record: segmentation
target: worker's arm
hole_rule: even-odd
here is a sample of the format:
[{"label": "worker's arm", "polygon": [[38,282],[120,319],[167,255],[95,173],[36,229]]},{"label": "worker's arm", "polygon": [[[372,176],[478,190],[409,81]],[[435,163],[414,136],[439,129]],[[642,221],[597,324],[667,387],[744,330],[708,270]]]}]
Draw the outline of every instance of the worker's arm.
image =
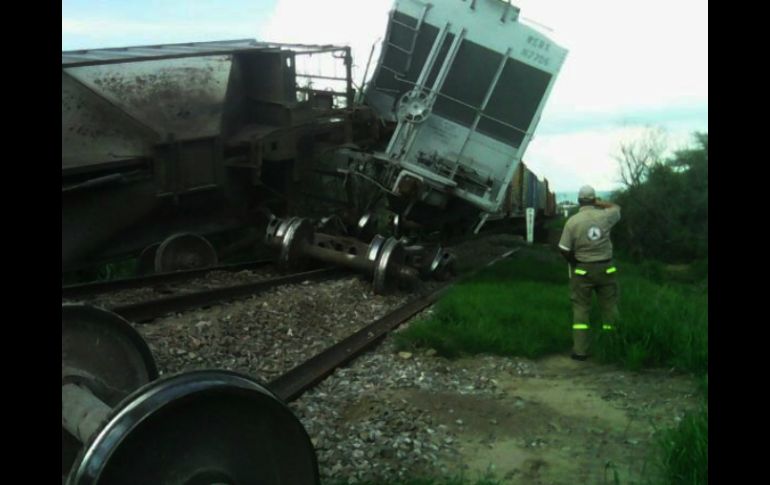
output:
[{"label": "worker's arm", "polygon": [[595,207],[603,209],[607,211],[606,216],[607,214],[608,221],[611,227],[615,225],[619,221],[621,217],[620,213],[621,209],[619,205],[609,202],[602,201],[597,199],[594,204]]},{"label": "worker's arm", "polygon": [[560,252],[567,262],[571,264],[576,264],[573,247],[574,245],[574,239],[572,233],[572,219],[569,219],[566,223],[561,236],[558,246]]}]

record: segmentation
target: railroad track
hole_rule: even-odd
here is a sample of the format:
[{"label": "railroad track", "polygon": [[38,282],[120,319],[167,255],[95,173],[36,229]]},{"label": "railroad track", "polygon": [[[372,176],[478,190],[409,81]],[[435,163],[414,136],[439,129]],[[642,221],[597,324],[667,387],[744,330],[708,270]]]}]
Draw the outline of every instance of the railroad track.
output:
[{"label": "railroad track", "polygon": [[67,299],[80,298],[84,296],[110,292],[127,289],[143,287],[174,282],[185,281],[202,276],[214,271],[221,271],[234,272],[262,268],[274,264],[273,259],[246,262],[215,266],[204,268],[155,274],[102,282],[96,282],[62,286],[62,297]]},{"label": "railroad track", "polygon": [[199,291],[136,303],[113,306],[108,309],[130,321],[143,323],[168,314],[181,312],[250,297],[282,285],[297,283],[310,280],[316,282],[335,277],[345,272],[336,268],[325,268],[270,278],[248,283]]},{"label": "railroad track", "polygon": [[369,349],[402,323],[434,303],[453,285],[510,256],[522,248],[515,248],[494,259],[485,265],[473,271],[454,281],[446,282],[427,294],[418,297],[397,308],[386,315],[325,350],[270,382],[268,386],[279,398],[287,402],[293,401],[320,382],[337,368],[349,362]]},{"label": "railroad track", "polygon": [[[159,377],[153,355],[144,340],[127,320],[144,320],[153,314],[209,305],[253,294],[281,283],[324,279],[338,273],[337,269],[316,270],[253,283],[114,308],[111,312],[87,305],[62,304],[62,475],[69,485],[108,483],[319,483],[315,451],[302,425],[285,403],[296,399],[335,370],[368,350],[399,325],[438,300],[448,288],[478,271],[481,267],[452,282],[442,283],[427,294],[420,295],[274,379],[267,386],[246,375],[220,370],[202,370]],[[518,247],[489,262],[488,266],[515,253]],[[156,463],[159,450],[165,458],[163,463]],[[148,450],[146,442],[154,442]]]}]

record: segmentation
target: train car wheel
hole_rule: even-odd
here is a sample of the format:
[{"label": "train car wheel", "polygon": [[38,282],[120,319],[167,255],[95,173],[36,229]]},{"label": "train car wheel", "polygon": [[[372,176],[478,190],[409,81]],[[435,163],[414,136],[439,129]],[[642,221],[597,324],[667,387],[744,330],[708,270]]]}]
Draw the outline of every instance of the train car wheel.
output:
[{"label": "train car wheel", "polygon": [[374,292],[378,294],[384,294],[394,289],[398,284],[398,268],[405,264],[406,257],[406,253],[402,244],[398,239],[391,237],[386,240],[383,245],[375,267],[373,286]]},{"label": "train car wheel", "polygon": [[137,275],[147,275],[155,272],[155,258],[157,251],[160,246],[160,243],[155,243],[144,248],[138,257],[137,261],[136,272]]},{"label": "train car wheel", "polygon": [[286,229],[281,241],[281,246],[279,258],[279,264],[282,268],[287,269],[298,266],[302,253],[302,249],[305,245],[312,244],[314,232],[313,226],[308,219],[294,218]]},{"label": "train car wheel", "polygon": [[[123,318],[111,312],[87,305],[77,304],[62,304],[62,383],[74,383],[87,385],[92,392],[108,405],[115,405],[136,389],[158,377],[157,367],[149,348],[137,331]],[[62,427],[62,473],[67,474],[82,444],[73,436]]]},{"label": "train car wheel", "polygon": [[190,233],[183,233],[170,236],[159,245],[155,256],[154,267],[156,272],[160,273],[209,267],[217,264],[218,260],[216,251],[209,241],[198,235]]},{"label": "train car wheel", "polygon": [[367,259],[372,262],[376,261],[378,257],[386,239],[382,235],[376,234],[372,239],[369,245],[367,253]]},{"label": "train car wheel", "polygon": [[229,371],[203,370],[172,376],[147,384],[122,401],[113,411],[106,424],[84,449],[68,480],[68,485],[130,485],[143,484],[166,485],[257,484],[319,484],[316,454],[304,427],[283,402],[265,387],[249,378]]}]

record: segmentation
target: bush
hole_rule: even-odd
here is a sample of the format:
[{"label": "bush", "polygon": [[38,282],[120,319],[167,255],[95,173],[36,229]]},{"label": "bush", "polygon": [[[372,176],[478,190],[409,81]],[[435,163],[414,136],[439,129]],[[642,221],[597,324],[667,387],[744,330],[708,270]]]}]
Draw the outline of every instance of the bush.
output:
[{"label": "bush", "polygon": [[708,258],[708,134],[695,134],[696,147],[676,152],[672,158],[652,165],[646,169],[643,181],[629,186],[613,195],[613,200],[622,207],[623,217],[613,232],[613,238],[618,246],[635,260],[654,259],[669,263],[689,261]]}]

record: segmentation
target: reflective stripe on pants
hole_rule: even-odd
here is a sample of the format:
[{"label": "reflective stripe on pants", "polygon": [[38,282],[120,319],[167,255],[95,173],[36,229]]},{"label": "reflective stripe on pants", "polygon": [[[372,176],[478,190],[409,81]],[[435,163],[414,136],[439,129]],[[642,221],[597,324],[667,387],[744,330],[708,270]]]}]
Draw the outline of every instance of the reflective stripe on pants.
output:
[{"label": "reflective stripe on pants", "polygon": [[573,352],[579,355],[587,355],[590,343],[589,320],[593,294],[596,293],[602,320],[601,331],[607,331],[614,330],[614,325],[617,320],[617,303],[619,292],[616,278],[617,268],[609,263],[580,263],[580,267],[574,269],[574,276],[570,280],[570,294],[573,310]]}]

